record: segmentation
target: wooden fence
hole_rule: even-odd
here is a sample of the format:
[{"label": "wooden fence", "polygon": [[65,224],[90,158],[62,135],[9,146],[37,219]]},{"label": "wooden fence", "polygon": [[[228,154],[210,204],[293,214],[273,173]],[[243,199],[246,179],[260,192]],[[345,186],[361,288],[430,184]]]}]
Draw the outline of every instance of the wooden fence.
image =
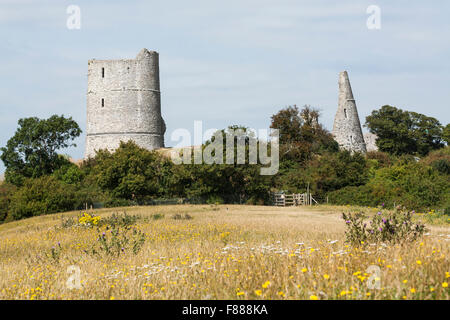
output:
[{"label": "wooden fence", "polygon": [[308,205],[312,205],[313,203],[318,204],[318,202],[314,199],[310,193],[296,194],[295,194],[274,193],[273,196],[273,204],[276,206],[293,206]]}]

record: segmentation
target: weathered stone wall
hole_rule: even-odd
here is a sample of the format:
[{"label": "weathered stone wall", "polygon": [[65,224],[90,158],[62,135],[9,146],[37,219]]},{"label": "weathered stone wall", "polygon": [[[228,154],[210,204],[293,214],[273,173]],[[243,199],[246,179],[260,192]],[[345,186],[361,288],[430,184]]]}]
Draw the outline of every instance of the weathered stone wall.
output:
[{"label": "weathered stone wall", "polygon": [[352,152],[360,152],[365,153],[366,149],[356,105],[355,99],[354,99],[347,72],[345,71],[340,73],[339,78],[339,98],[338,109],[334,121],[333,130],[332,132],[336,140],[341,147]]},{"label": "weathered stone wall", "polygon": [[369,132],[366,132],[364,135],[364,140],[366,144],[366,148],[368,152],[374,151],[378,151],[378,146],[377,148],[376,143],[377,135],[373,134]]},{"label": "weathered stone wall", "polygon": [[104,149],[115,150],[121,141],[133,140],[139,145],[150,150],[164,147],[164,141],[165,123],[161,116],[159,73],[159,57],[157,52],[143,49],[135,59],[121,60],[89,60],[88,65],[87,119],[87,132],[85,158],[95,156],[95,150]]}]

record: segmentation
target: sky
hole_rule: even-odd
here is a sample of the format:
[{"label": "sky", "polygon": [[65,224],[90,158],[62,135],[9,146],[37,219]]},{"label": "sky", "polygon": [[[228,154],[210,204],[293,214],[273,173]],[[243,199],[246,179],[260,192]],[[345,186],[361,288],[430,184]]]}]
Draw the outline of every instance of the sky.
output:
[{"label": "sky", "polygon": [[[78,146],[60,151],[76,159],[82,158],[84,154],[86,119],[87,63],[89,59],[115,59],[134,58],[143,47],[160,53],[160,69],[162,114],[167,126],[165,146],[174,146],[177,142],[169,140],[171,133],[179,127],[193,131],[194,121],[202,120],[204,130],[238,124],[257,129],[269,128],[271,115],[289,105],[310,105],[321,110],[321,123],[331,131],[338,100],[338,73],[344,70],[348,71],[362,124],[371,112],[386,104],[436,117],[444,125],[450,122],[450,2],[446,0],[423,1],[413,0],[341,0],[337,1],[267,0],[188,1],[90,0],[0,0],[0,146],[4,146],[16,130],[18,119],[27,117],[47,118],[54,114],[69,116],[78,122],[84,133],[75,141]],[[80,29],[69,29],[66,22],[73,14],[66,11],[71,4],[80,8]],[[373,4],[380,9],[380,29],[369,29],[366,23],[373,13],[366,10]],[[0,160],[0,173],[5,170]]]}]

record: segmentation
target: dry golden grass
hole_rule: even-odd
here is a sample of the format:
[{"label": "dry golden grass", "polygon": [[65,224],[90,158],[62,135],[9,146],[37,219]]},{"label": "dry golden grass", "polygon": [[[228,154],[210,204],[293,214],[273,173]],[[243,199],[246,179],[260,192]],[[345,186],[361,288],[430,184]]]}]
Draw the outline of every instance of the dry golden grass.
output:
[{"label": "dry golden grass", "polygon": [[[395,299],[449,299],[449,265],[448,261],[450,230],[447,226],[428,226],[431,231],[422,240],[400,246],[368,246],[364,248],[353,248],[343,243],[345,226],[340,216],[341,210],[354,210],[348,207],[296,207],[286,208],[228,205],[179,205],[169,206],[136,207],[121,209],[102,209],[94,212],[103,218],[114,212],[126,210],[128,214],[138,214],[144,217],[135,224],[146,236],[146,243],[136,255],[127,251],[118,257],[91,255],[83,252],[98,244],[98,234],[106,229],[76,227],[62,228],[59,214],[38,217],[0,225],[0,299],[7,299]],[[80,268],[81,289],[69,289],[66,284],[70,275],[67,271],[72,264]],[[369,289],[368,283],[376,276],[365,270],[372,265],[380,266],[380,288]],[[190,220],[175,220],[171,218],[175,213],[188,214],[194,218]],[[61,246],[59,259],[52,258],[51,250],[59,241]],[[154,213],[164,214],[163,218],[155,220],[151,218]],[[62,214],[66,217],[80,215],[79,211]]]}]

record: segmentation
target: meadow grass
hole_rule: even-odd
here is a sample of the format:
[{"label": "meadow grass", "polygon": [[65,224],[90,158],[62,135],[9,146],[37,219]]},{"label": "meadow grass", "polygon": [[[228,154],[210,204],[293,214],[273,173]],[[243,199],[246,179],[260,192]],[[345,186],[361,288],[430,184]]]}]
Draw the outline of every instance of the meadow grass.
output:
[{"label": "meadow grass", "polygon": [[[345,225],[340,212],[376,212],[377,208],[363,208],[326,206],[285,208],[262,206],[220,205],[174,205],[167,206],[134,207],[94,210],[94,214],[104,220],[116,212],[140,216],[133,227],[145,234],[145,243],[136,254],[126,249],[117,256],[105,254],[91,254],[91,249],[99,247],[99,236],[104,232],[108,237],[112,229],[104,225],[89,227],[78,226],[62,227],[61,217],[74,217],[76,221],[81,213],[75,212],[42,216],[0,225],[0,299],[436,299],[449,300],[449,252],[450,228],[445,222],[432,220],[427,223],[429,231],[420,241],[399,245],[367,244],[363,247],[352,247],[344,242]],[[67,284],[69,266],[76,266],[80,272],[80,288],[70,289]]]}]

